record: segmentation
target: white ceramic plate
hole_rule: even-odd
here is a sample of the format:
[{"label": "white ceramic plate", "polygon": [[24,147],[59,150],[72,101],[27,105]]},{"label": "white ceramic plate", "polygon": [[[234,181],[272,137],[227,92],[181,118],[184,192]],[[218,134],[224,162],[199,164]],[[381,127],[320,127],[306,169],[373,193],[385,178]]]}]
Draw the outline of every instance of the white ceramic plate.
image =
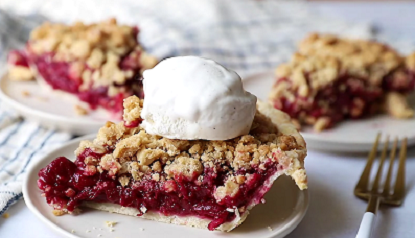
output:
[{"label": "white ceramic plate", "polygon": [[[90,135],[69,142],[61,147],[51,152],[35,163],[31,165],[25,178],[23,185],[23,193],[26,205],[37,217],[58,233],[67,237],[92,237],[97,238],[99,234],[103,237],[140,237],[163,238],[167,236],[171,238],[196,237],[200,238],[215,237],[231,237],[280,238],[285,236],[294,230],[300,222],[305,214],[308,206],[308,190],[300,191],[295,184],[289,177],[281,176],[276,182],[265,198],[268,202],[253,209],[251,213],[243,224],[230,233],[214,232],[192,228],[146,220],[138,217],[134,217],[90,209],[86,209],[78,215],[67,215],[56,217],[51,213],[52,209],[46,203],[45,198],[41,196],[40,191],[37,186],[38,171],[57,157],[64,156],[70,159],[74,159],[74,155],[73,151],[78,147],[80,140],[93,139],[95,135]],[[105,221],[114,221],[119,222],[115,225],[113,233],[105,224]],[[70,232],[74,230],[75,233]]]},{"label": "white ceramic plate", "polygon": [[[382,115],[360,120],[351,120],[343,122],[331,129],[326,130],[320,133],[315,133],[311,127],[304,127],[301,132],[307,143],[308,149],[314,149],[330,151],[365,152],[370,150],[378,132],[380,132],[384,135],[388,134],[392,137],[398,137],[400,138],[407,137],[409,145],[415,145],[415,118],[404,120],[395,119],[386,115]],[[271,88],[275,82],[274,71],[270,71],[247,77],[243,81],[245,89],[255,95],[260,99],[266,101]],[[379,146],[381,149],[382,142]],[[415,103],[413,105],[415,109]]]},{"label": "white ceramic plate", "polygon": [[75,113],[75,106],[79,103],[74,99],[65,94],[66,98],[41,88],[36,81],[13,81],[4,76],[0,81],[0,99],[8,106],[12,108],[28,120],[35,121],[45,127],[65,131],[77,135],[84,135],[94,133],[108,120],[116,120],[107,112],[103,110],[90,111],[88,115],[81,116]]}]

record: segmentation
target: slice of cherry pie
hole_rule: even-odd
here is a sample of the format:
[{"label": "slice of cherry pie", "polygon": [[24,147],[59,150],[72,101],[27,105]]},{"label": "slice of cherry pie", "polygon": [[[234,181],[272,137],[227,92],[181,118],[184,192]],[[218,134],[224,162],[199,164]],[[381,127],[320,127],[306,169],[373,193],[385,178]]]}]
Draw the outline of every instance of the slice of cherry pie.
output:
[{"label": "slice of cherry pie", "polygon": [[54,209],[54,215],[60,215],[74,212],[77,207],[83,206],[165,222],[212,230],[230,231],[242,223],[254,206],[264,202],[263,198],[278,177],[285,174],[292,177],[301,190],[307,188],[307,179],[304,167],[304,159],[306,155],[306,145],[287,114],[274,109],[270,104],[257,102],[257,111],[249,134],[225,141],[167,139],[160,136],[148,134],[140,125],[141,121],[140,114],[144,102],[133,95],[124,101],[124,122],[116,124],[109,122],[100,129],[95,140],[81,142],[79,147],[75,152],[77,161],[73,162],[63,157],[57,158],[39,172],[38,185],[47,201]]},{"label": "slice of cherry pie", "polygon": [[142,84],[140,80],[141,74],[145,69],[152,68],[157,63],[156,59],[145,52],[137,41],[138,28],[117,24],[114,18],[100,23],[87,25],[80,22],[70,25],[45,23],[32,31],[30,37],[24,49],[12,51],[8,55],[9,78],[16,80],[29,80],[37,78],[40,85],[72,95],[93,109],[100,107],[117,114],[122,111],[122,99],[132,95],[143,97]]},{"label": "slice of cherry pie", "polygon": [[296,120],[297,124],[305,124],[314,125],[315,131],[320,131],[348,118],[361,118],[384,110],[395,118],[411,118],[415,112],[408,104],[406,97],[415,88],[415,53],[406,57],[402,57],[395,51],[386,45],[372,41],[342,39],[332,35],[312,34],[301,42],[297,53],[295,53],[290,62],[279,66],[276,71],[277,80],[269,96],[270,101],[275,107],[287,113]]}]

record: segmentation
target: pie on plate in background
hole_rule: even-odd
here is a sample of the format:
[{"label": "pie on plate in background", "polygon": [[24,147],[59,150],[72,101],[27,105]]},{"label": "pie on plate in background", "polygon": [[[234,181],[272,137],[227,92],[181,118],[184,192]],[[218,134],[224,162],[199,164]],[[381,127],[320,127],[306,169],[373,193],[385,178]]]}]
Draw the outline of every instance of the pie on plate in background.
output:
[{"label": "pie on plate in background", "polygon": [[79,114],[87,114],[89,110],[94,110],[98,108],[102,108],[120,117],[122,109],[122,99],[132,95],[143,97],[142,84],[140,80],[142,72],[146,69],[154,67],[157,62],[156,58],[147,54],[137,40],[139,28],[118,24],[114,18],[109,20],[92,24],[86,24],[79,22],[72,25],[68,25],[57,23],[45,23],[32,31],[29,39],[24,49],[11,51],[8,56],[8,78],[13,80],[24,81],[36,79],[43,88],[50,89],[76,99],[79,104],[75,107]]},{"label": "pie on plate in background", "polygon": [[415,53],[408,56],[401,56],[389,46],[373,41],[344,39],[332,35],[316,34],[311,34],[299,44],[298,52],[294,54],[290,62],[278,66],[276,73],[276,81],[269,95],[269,100],[275,107],[289,114],[298,125],[313,125],[315,131],[319,131],[336,126],[340,122],[349,119],[359,119],[368,117],[381,112],[386,113],[395,118],[404,119],[413,118],[414,110],[408,103],[408,96],[415,88]]},{"label": "pie on plate in background", "polygon": [[[380,131],[393,137],[407,137],[409,145],[415,145],[415,119],[413,115],[415,108],[415,96],[413,92],[415,81],[415,53],[408,56],[402,56],[386,45],[372,41],[344,39],[332,35],[312,34],[301,42],[297,53],[294,54],[290,62],[280,65],[276,71],[265,72],[246,77],[243,82],[246,90],[252,93],[262,100],[270,102],[274,107],[283,111],[291,116],[307,143],[307,148],[328,151],[365,152],[371,150],[374,139]],[[378,149],[383,148],[381,142]]]}]

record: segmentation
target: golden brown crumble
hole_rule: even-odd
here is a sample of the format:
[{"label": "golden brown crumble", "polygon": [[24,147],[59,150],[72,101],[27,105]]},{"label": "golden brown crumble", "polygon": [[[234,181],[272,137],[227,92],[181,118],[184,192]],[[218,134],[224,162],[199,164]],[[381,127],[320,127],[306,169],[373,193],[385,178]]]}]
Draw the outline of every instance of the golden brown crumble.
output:
[{"label": "golden brown crumble", "polygon": [[124,109],[123,116],[124,121],[129,124],[130,123],[134,122],[139,119],[140,119],[140,116],[143,105],[143,100],[138,98],[137,96],[132,96],[125,99],[124,100],[123,105]]},{"label": "golden brown crumble", "polygon": [[52,210],[53,215],[57,216],[61,216],[67,214],[67,212],[63,210],[54,209],[53,212]]},{"label": "golden brown crumble", "polygon": [[25,90],[23,92],[22,90],[22,95],[25,97],[30,97],[31,96],[30,92],[29,92]]},{"label": "golden brown crumble", "polygon": [[129,185],[130,179],[129,177],[125,175],[121,175],[118,179],[119,183],[120,181],[121,186],[125,187]]},{"label": "golden brown crumble", "polygon": [[[91,86],[95,88],[103,86],[109,87],[108,96],[113,96],[121,92],[123,88],[114,86],[114,84],[121,85],[128,79],[130,79],[135,73],[130,69],[123,69],[120,65],[121,59],[126,56],[140,66],[141,73],[146,69],[152,68],[157,64],[158,60],[154,57],[146,53],[137,42],[136,37],[137,31],[131,26],[118,24],[115,19],[113,19],[92,24],[86,24],[79,22],[69,25],[47,22],[36,28],[31,32],[29,40],[29,50],[35,54],[54,53],[53,60],[71,63],[69,71],[71,76],[82,78],[83,82],[79,89],[81,90],[88,90]],[[10,65],[9,75],[11,79],[22,80],[29,80],[34,79],[33,73],[29,68],[18,66]]]},{"label": "golden brown crumble", "polygon": [[364,78],[368,78],[371,85],[380,85],[383,77],[403,63],[404,58],[397,53],[397,52],[383,44],[373,41],[345,39],[340,38],[333,35],[325,34],[314,34],[316,33],[310,35],[299,44],[299,52],[304,55],[313,55],[319,57],[320,61],[326,60],[334,58],[338,60],[341,66],[341,70],[352,75]]},{"label": "golden brown crumble", "polygon": [[58,24],[54,24],[47,22],[33,30],[30,35],[31,49],[39,54],[42,53],[54,51],[58,53],[56,57],[65,59],[65,61],[70,61],[71,58],[76,57],[87,60],[93,50],[97,49],[106,51],[108,50],[118,55],[122,55],[132,50],[136,45],[136,41],[133,27],[122,25],[118,25],[115,19],[112,19],[94,24],[87,25],[81,22],[78,22],[73,25]]},{"label": "golden brown crumble", "polygon": [[74,106],[75,112],[77,115],[86,115],[88,114],[88,110],[83,107],[79,105],[76,105]]},{"label": "golden brown crumble", "polygon": [[[295,53],[289,63],[280,65],[276,71],[277,78],[289,78],[292,84],[291,86],[293,90],[298,91],[299,95],[304,97],[313,96],[322,88],[328,85],[338,78],[339,74],[347,74],[361,78],[368,79],[368,84],[374,86],[379,86],[382,82],[383,77],[405,64],[407,68],[415,68],[415,54],[410,55],[406,59],[398,54],[397,52],[383,44],[372,41],[345,39],[340,38],[333,35],[321,34],[311,34],[300,43],[298,53]],[[271,92],[271,97],[276,97],[285,96],[286,98],[295,97],[292,95],[288,95],[287,90],[289,88],[288,84],[281,83]],[[309,79],[307,83],[306,74]]]},{"label": "golden brown crumble", "polygon": [[[94,172],[89,166],[96,167],[95,173],[106,171],[124,186],[129,186],[130,182],[139,181],[149,174],[154,181],[165,181],[166,190],[172,191],[176,188],[167,181],[178,179],[186,179],[192,181],[203,181],[203,173],[205,168],[227,171],[230,176],[223,187],[218,187],[216,196],[219,200],[224,194],[230,195],[235,194],[235,188],[249,180],[249,174],[239,175],[231,175],[240,169],[249,169],[253,167],[265,168],[263,164],[271,160],[277,162],[294,178],[301,189],[306,188],[306,177],[304,169],[304,158],[306,154],[305,143],[293,125],[289,123],[289,117],[281,112],[274,109],[265,103],[261,103],[256,113],[250,134],[238,137],[227,141],[187,140],[175,140],[149,134],[141,127],[128,128],[122,123],[116,124],[109,121],[100,129],[96,139],[92,142],[88,141],[82,141],[75,154],[78,155],[87,148],[97,153],[106,153],[98,162],[91,159],[84,159],[89,171]],[[130,106],[142,107],[142,101],[133,95],[125,100],[124,118],[129,118],[133,121],[138,120],[141,109]]]},{"label": "golden brown crumble", "polygon": [[203,171],[203,167],[201,161],[198,159],[187,157],[179,157],[175,159],[174,159],[172,163],[168,165],[166,165],[164,170],[167,175],[171,177],[179,176],[183,176],[191,180],[196,176],[196,177],[200,175]]},{"label": "golden brown crumble", "polygon": [[106,148],[101,145],[94,143],[90,141],[81,141],[79,146],[75,151],[75,155],[78,156],[82,153],[85,149],[90,148],[93,152],[101,154],[107,152]]},{"label": "golden brown crumble", "polygon": [[219,201],[228,196],[232,197],[236,195],[239,190],[239,185],[234,181],[233,177],[231,177],[225,182],[224,186],[221,186],[216,189],[214,195],[216,200]]}]

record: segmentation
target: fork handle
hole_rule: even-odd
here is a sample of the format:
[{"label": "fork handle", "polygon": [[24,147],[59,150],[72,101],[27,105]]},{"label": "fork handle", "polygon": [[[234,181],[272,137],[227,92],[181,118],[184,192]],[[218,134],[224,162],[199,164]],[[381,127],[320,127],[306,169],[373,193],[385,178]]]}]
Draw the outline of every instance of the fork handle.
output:
[{"label": "fork handle", "polygon": [[373,195],[369,197],[369,200],[367,208],[367,209],[364,215],[358,232],[356,236],[356,238],[370,238],[372,234],[373,228],[374,222],[375,224],[376,213],[379,207],[380,199],[380,197],[376,195]]},{"label": "fork handle", "polygon": [[372,234],[373,226],[375,222],[376,214],[375,214],[371,212],[366,212],[363,217],[358,233],[357,232],[356,238],[370,238]]}]

